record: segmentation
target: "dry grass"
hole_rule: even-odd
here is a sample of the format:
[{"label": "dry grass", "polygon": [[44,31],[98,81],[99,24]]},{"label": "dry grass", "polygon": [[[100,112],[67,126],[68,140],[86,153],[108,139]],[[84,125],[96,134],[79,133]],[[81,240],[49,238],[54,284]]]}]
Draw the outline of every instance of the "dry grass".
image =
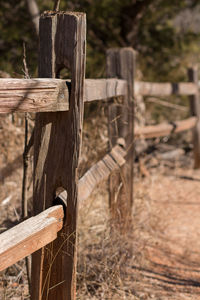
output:
[{"label": "dry grass", "polygon": [[[103,183],[86,202],[80,211],[78,228],[79,232],[78,241],[79,252],[78,257],[78,299],[135,299],[133,287],[133,273],[130,267],[135,256],[134,250],[139,249],[135,241],[133,233],[130,233],[125,236],[120,236],[116,233],[110,232],[107,188],[106,183]],[[14,128],[16,126],[9,123],[8,127],[3,120],[2,134],[6,133],[6,141],[12,140],[11,145],[7,144],[8,150],[3,152],[11,158],[3,157],[8,173],[4,179],[5,184],[1,191],[1,201],[15,191],[14,195],[6,205],[3,205],[3,212],[1,216],[1,227],[2,231],[17,223],[20,217],[21,211],[20,207],[21,191],[21,186],[22,170],[20,162],[16,169],[9,168],[9,164],[22,152],[23,146],[23,129],[19,128],[13,142]],[[106,134],[107,130],[104,112],[104,107],[99,107],[98,113],[96,119],[92,115],[85,123],[83,137],[83,147],[80,171],[82,175],[89,167],[106,153],[107,147],[107,139]],[[1,280],[0,291],[0,299],[29,299],[26,273],[24,259],[15,265],[2,272],[0,275]],[[12,182],[13,188],[7,189],[8,182]],[[3,142],[0,147],[5,151]],[[101,123],[101,127],[96,125]],[[21,141],[19,145],[17,144],[19,140]],[[13,148],[17,150],[14,153]]]},{"label": "dry grass", "polygon": [[[193,232],[198,225],[198,208],[197,204],[199,175],[191,170],[192,161],[190,156],[183,155],[178,162],[160,161],[155,154],[143,158],[143,163],[149,174],[144,178],[138,163],[135,168],[135,189],[133,216],[133,229],[125,235],[120,235],[110,229],[107,187],[106,181],[100,185],[80,208],[78,224],[78,257],[77,280],[77,300],[138,300],[153,299],[160,300],[177,299],[200,299],[198,283],[200,271],[198,249],[192,250],[187,243],[189,234],[191,247],[199,246],[196,242],[198,235]],[[6,172],[0,179],[3,184],[0,193],[1,212],[0,219],[2,231],[12,226],[18,221],[20,214],[21,182],[22,171],[17,162],[17,167],[9,168],[9,164],[23,151],[23,130],[19,129],[15,132],[14,127],[3,121],[1,134],[3,139],[1,145],[2,152],[0,159],[2,168],[7,167]],[[107,149],[106,120],[104,113],[104,108],[100,107],[96,119],[92,116],[84,125],[83,149],[80,170],[82,174],[95,162],[105,154]],[[9,299],[18,300],[29,299],[24,259],[0,274],[0,299],[4,300]],[[184,165],[187,170],[187,176],[197,178],[197,180],[183,182],[177,175],[186,175]],[[12,196],[8,202],[2,206],[2,202],[8,195]],[[188,198],[192,201],[182,209],[184,203]],[[184,219],[185,225],[183,230],[182,224]],[[11,145],[6,141],[11,139]],[[184,218],[188,218],[187,224]]]},{"label": "dry grass", "polygon": [[94,192],[96,193],[87,201],[84,207],[80,210],[79,223],[79,245],[78,268],[78,299],[137,299],[133,297],[133,286],[132,277],[129,273],[128,268],[132,263],[132,260],[134,256],[134,246],[135,242],[132,234],[129,234],[122,236],[115,232],[111,232],[109,224],[108,203],[105,183]]},{"label": "dry grass", "polygon": [[[129,267],[132,263],[134,256],[134,249],[136,249],[136,243],[132,233],[122,236],[110,229],[108,201],[108,193],[107,184],[105,181],[97,188],[81,207],[79,212],[78,233],[78,274],[77,278],[78,288],[78,300],[89,299],[93,300],[100,299],[138,299],[134,296],[133,283],[133,277],[130,273]],[[89,119],[88,118],[84,126],[82,152],[81,167],[81,174],[107,152],[107,127],[106,123],[105,110],[104,106],[100,106],[97,113]]]}]

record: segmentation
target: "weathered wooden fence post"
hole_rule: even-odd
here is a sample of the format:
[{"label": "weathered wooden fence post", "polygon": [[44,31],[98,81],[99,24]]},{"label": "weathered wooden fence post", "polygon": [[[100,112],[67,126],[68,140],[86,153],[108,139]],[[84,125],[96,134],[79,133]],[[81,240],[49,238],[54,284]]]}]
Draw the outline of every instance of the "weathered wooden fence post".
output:
[{"label": "weathered wooden fence post", "polygon": [[[195,95],[193,95],[189,96],[190,101],[190,105],[191,111],[192,116],[196,116],[198,119],[197,123],[193,130],[193,134],[194,160],[194,168],[200,168],[200,105],[199,88],[197,92]],[[196,67],[190,68],[188,69],[188,73],[189,81],[195,83],[197,86],[198,88],[198,70],[197,65]]]},{"label": "weathered wooden fence post", "polygon": [[31,300],[38,300],[43,299],[48,300],[68,300],[75,299],[76,287],[76,234],[77,212],[77,188],[78,180],[77,171],[80,149],[83,112],[83,94],[85,70],[86,19],[84,13],[64,13],[46,12],[40,19],[40,43],[39,66],[39,77],[53,78],[57,77],[62,68],[67,68],[71,73],[70,107],[68,112],[38,113],[36,117],[34,148],[34,193],[33,197],[34,205],[34,213],[36,214],[52,205],[57,188],[62,187],[67,191],[67,198],[66,221],[56,240],[35,253],[32,262],[32,279]]},{"label": "weathered wooden fence post", "polygon": [[131,48],[122,48],[120,49],[109,49],[107,52],[107,76],[111,78],[116,78],[127,80],[127,95],[120,103],[114,104],[108,106],[108,120],[109,142],[109,147],[111,148],[116,144],[118,139],[122,137],[125,142],[125,150],[127,151],[126,162],[119,172],[117,172],[111,175],[109,181],[109,202],[111,214],[111,221],[113,221],[115,225],[120,227],[122,230],[127,228],[131,223],[131,219],[133,199],[133,174],[134,152],[134,82],[135,60],[135,51]]}]

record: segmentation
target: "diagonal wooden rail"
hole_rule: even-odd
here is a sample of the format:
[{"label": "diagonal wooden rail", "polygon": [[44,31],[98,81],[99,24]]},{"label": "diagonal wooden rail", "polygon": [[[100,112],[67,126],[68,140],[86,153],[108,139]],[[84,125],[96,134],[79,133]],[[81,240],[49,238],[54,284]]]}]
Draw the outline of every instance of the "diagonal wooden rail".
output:
[{"label": "diagonal wooden rail", "polygon": [[63,225],[63,220],[64,214],[62,205],[58,205],[50,208],[35,216],[30,218],[23,222],[6,231],[0,235],[0,271],[10,266],[15,263],[19,260],[31,254],[57,238],[57,232],[61,230]]},{"label": "diagonal wooden rail", "polygon": [[[107,53],[107,74],[109,79],[85,79],[86,23],[85,14],[73,12],[50,12],[43,13],[40,19],[40,29],[39,76],[44,78],[28,79],[0,79],[0,113],[21,112],[38,112],[36,116],[34,140],[34,185],[33,202],[35,217],[25,221],[4,233],[0,237],[0,269],[4,268],[33,252],[31,300],[76,300],[76,237],[78,200],[81,204],[91,193],[96,186],[111,175],[109,188],[110,196],[110,210],[113,220],[120,220],[122,224],[130,226],[133,200],[133,184],[134,134],[136,139],[141,137],[148,138],[163,136],[189,129],[193,127],[198,128],[200,115],[196,108],[199,100],[198,90],[197,73],[190,78],[191,82],[183,83],[160,83],[140,82],[134,80],[135,60],[135,54],[132,48],[110,49]],[[123,95],[123,103],[109,103],[108,110],[110,152],[88,170],[82,178],[78,181],[78,167],[81,143],[84,103],[99,100],[108,99]],[[133,132],[134,122],[134,98],[138,95],[190,95],[194,117],[171,124],[160,124],[137,129]],[[60,206],[52,208],[55,192],[62,187],[67,193],[67,211]],[[56,79],[63,68],[67,68],[71,76],[71,80]],[[63,211],[67,217],[63,220]]]},{"label": "diagonal wooden rail", "polygon": [[102,159],[92,166],[83,176],[79,181],[78,187],[79,195],[79,205],[82,206],[83,202],[87,199],[98,184],[103,181],[107,179],[113,171],[115,171],[121,167],[125,163],[125,159],[126,151],[119,145],[115,145],[109,153],[105,155]]},{"label": "diagonal wooden rail", "polygon": [[[64,214],[63,208],[60,204],[47,209],[41,213],[28,219],[21,223],[6,231],[0,235],[0,271],[1,271],[15,263],[21,259],[37,251],[57,238],[57,233],[62,229]],[[120,144],[116,146],[98,162],[91,167],[79,181],[78,187],[79,193],[79,204],[83,204],[84,200],[88,198],[96,186],[101,182],[107,179],[112,172],[120,168],[125,162],[124,156],[125,158],[126,153]],[[63,197],[64,202],[67,202],[66,195],[64,192]]]},{"label": "diagonal wooden rail", "polygon": [[[38,215],[27,220],[21,223],[0,235],[0,271],[15,263],[19,260],[43,247],[57,238],[57,232],[61,230],[63,225],[63,220],[64,214],[62,205],[58,205],[50,208],[44,211]],[[96,186],[101,182],[107,179],[111,173],[123,166],[125,162],[126,151],[123,149],[122,144],[125,145],[121,138],[118,145],[114,146],[111,151],[107,154],[98,162],[89,169],[79,181],[78,187],[79,193],[79,202],[82,206],[84,200],[88,198]],[[155,126],[148,126],[136,130],[135,135],[136,139],[140,137],[141,133],[146,138],[150,138],[158,136],[163,136],[169,134],[174,129],[174,125],[170,124],[160,124]],[[193,117],[181,121],[175,122],[175,128],[174,132],[180,132],[194,127],[197,121],[197,117]]]}]

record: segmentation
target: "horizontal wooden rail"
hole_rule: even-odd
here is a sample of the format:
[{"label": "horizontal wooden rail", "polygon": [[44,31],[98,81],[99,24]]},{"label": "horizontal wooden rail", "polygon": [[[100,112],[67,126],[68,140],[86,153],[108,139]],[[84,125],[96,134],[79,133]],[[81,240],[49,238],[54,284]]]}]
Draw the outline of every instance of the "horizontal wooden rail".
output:
[{"label": "horizontal wooden rail", "polygon": [[196,94],[198,90],[198,86],[195,84],[191,82],[173,83],[158,83],[148,82],[136,81],[134,84],[134,91],[135,95],[139,94],[145,96],[145,95],[154,96],[167,96],[175,94],[176,95],[192,95]]},{"label": "horizontal wooden rail", "polygon": [[23,222],[6,231],[0,235],[0,271],[10,266],[15,263],[19,260],[31,254],[39,249],[43,247],[52,241],[57,238],[57,232],[60,231],[63,225],[63,219],[64,215],[62,206],[58,205],[50,208],[44,211],[38,215],[30,218]]},{"label": "horizontal wooden rail", "polygon": [[[42,79],[38,78],[32,79],[19,79],[5,78],[0,80],[0,113],[23,112],[46,112],[65,111],[69,110],[69,101],[70,81],[67,81],[59,79]],[[85,91],[84,102],[90,102],[96,100],[100,100],[127,94],[127,84],[125,80],[111,79],[86,79],[85,84]]]},{"label": "horizontal wooden rail", "polygon": [[165,136],[169,135],[173,132],[174,133],[176,133],[191,129],[192,128],[194,128],[197,122],[197,118],[196,117],[192,117],[181,121],[177,121],[172,124],[168,123],[164,123],[156,125],[151,126],[147,126],[139,128],[135,128],[135,139],[140,139],[142,138],[147,139],[152,138]]},{"label": "horizontal wooden rail", "polygon": [[81,205],[81,202],[88,198],[96,186],[101,182],[107,179],[111,173],[115,170],[119,169],[125,162],[124,156],[125,158],[126,153],[120,145],[117,145],[112,148],[111,152],[105,155],[102,160],[99,161],[88,170],[85,174],[79,181],[78,188],[79,198],[79,202]]},{"label": "horizontal wooden rail", "polygon": [[84,102],[88,102],[96,100],[100,100],[119,96],[126,95],[127,93],[127,81],[118,79],[86,79],[85,82],[85,93]]},{"label": "horizontal wooden rail", "polygon": [[[62,229],[64,215],[62,206],[55,206],[48,209],[38,215],[27,220],[6,231],[0,235],[0,271],[10,266],[19,260],[31,254],[56,239],[58,231]],[[121,145],[116,145],[110,152],[104,156],[102,160],[101,160],[91,167],[79,181],[78,187],[79,195],[79,201],[80,203],[86,199],[92,192],[97,185],[104,180],[106,180],[113,171],[119,169],[125,162],[124,158],[126,154]],[[62,197],[66,197],[64,193],[63,193]]]},{"label": "horizontal wooden rail", "polygon": [[58,111],[64,111],[69,109],[69,93],[64,80],[54,79],[0,79],[0,113],[21,112],[35,112]]}]

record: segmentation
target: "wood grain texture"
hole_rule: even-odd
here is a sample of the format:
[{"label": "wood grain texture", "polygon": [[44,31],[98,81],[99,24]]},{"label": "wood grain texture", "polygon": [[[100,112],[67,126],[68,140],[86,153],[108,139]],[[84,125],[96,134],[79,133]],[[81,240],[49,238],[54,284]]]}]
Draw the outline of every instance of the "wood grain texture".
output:
[{"label": "wood grain texture", "polygon": [[[69,80],[37,78],[31,79],[16,79],[11,78],[7,79],[0,79],[0,113],[23,112],[44,112],[69,111],[69,102],[71,86],[71,81]],[[85,79],[85,85],[84,102],[88,102],[106,99],[123,95],[125,95],[127,91],[127,84],[125,80],[109,79]]]},{"label": "wood grain texture", "polygon": [[61,230],[63,225],[63,219],[64,215],[63,211],[63,207],[60,205],[48,209],[36,216],[32,217],[25,221],[21,223],[6,231],[0,235],[0,271],[10,266],[15,263],[19,260],[31,254],[39,249],[43,247],[57,238],[57,232]]},{"label": "wood grain texture", "polygon": [[200,100],[198,84],[199,83],[198,78],[198,67],[196,66],[192,68],[189,68],[188,71],[188,75],[189,81],[193,82],[197,89],[196,93],[193,95],[189,96],[190,105],[191,115],[197,117],[197,121],[193,131],[193,143],[194,163],[194,168],[196,169],[200,168]]},{"label": "wood grain texture", "polygon": [[65,111],[69,109],[69,91],[67,86],[66,81],[58,79],[14,79],[8,78],[10,79],[0,79],[0,113],[23,112],[35,112],[58,111]]},{"label": "wood grain texture", "polygon": [[85,91],[84,102],[88,102],[96,100],[100,100],[119,96],[126,95],[127,91],[127,83],[125,80],[121,80],[113,78],[114,79],[86,79],[85,82]]},{"label": "wood grain texture", "polygon": [[86,23],[85,13],[73,13],[47,12],[40,18],[40,44],[39,67],[39,77],[57,77],[62,68],[66,68],[70,71],[71,77],[70,106],[68,112],[46,113],[38,113],[36,117],[34,149],[34,198],[33,198],[35,214],[52,205],[56,190],[60,187],[64,188],[67,192],[67,202],[66,221],[56,240],[46,247],[38,251],[33,255],[31,300],[39,300],[43,299],[48,300],[74,300],[76,292],[76,234],[77,212],[78,177],[77,172],[81,142],[82,128],[85,67]]},{"label": "wood grain texture", "polygon": [[125,230],[131,226],[131,221],[133,198],[133,173],[134,151],[133,142],[134,144],[134,136],[133,132],[134,128],[134,106],[133,104],[134,88],[135,54],[133,48],[123,48],[119,49],[111,49],[107,51],[107,76],[110,78],[116,77],[127,81],[127,93],[122,104],[118,105],[114,104],[108,106],[108,122],[109,144],[110,149],[114,146],[119,138],[124,138],[125,142],[125,149],[127,153],[125,158],[126,162],[123,166],[120,171],[112,173],[109,180],[109,201],[111,217],[115,225],[119,225],[120,230]]},{"label": "wood grain texture", "polygon": [[135,134],[134,132],[135,138],[136,139],[147,139],[152,138],[165,136],[169,135],[173,133],[177,133],[191,129],[196,127],[197,121],[198,121],[197,117],[192,117],[184,120],[178,121],[177,121],[172,124],[168,123],[164,123],[156,125],[151,126],[147,126],[139,128],[135,128]]},{"label": "wood grain texture", "polygon": [[148,82],[136,81],[135,84],[135,88],[134,92],[136,96],[137,95],[139,94],[145,96],[145,95],[154,96],[167,96],[175,94],[178,95],[192,95],[197,93],[198,88],[196,84],[190,82],[182,83],[160,83]]},{"label": "wood grain texture", "polygon": [[79,181],[78,188],[78,193],[79,205],[82,206],[84,201],[85,200],[89,197],[92,192],[99,183],[107,179],[112,172],[119,169],[125,162],[124,158],[126,154],[126,153],[122,147],[118,145],[117,145],[109,152],[111,153],[106,154],[103,159],[99,161],[89,169]]}]

